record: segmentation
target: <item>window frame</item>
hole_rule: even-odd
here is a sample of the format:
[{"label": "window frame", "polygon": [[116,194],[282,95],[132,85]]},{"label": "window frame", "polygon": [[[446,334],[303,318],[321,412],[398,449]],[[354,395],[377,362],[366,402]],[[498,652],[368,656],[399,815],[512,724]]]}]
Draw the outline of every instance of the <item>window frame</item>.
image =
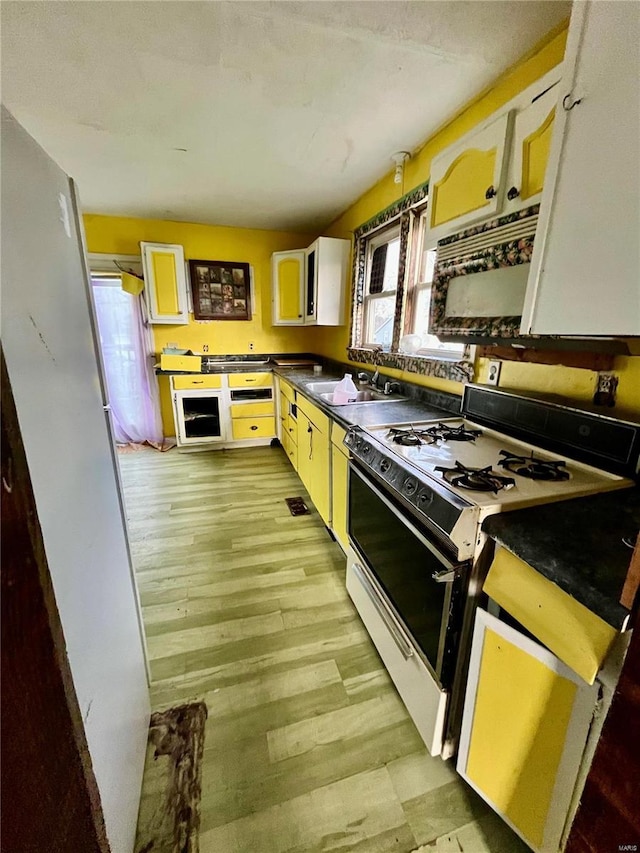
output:
[{"label": "window frame", "polygon": [[377,248],[400,237],[400,222],[389,224],[377,230],[368,236],[366,244],[365,276],[363,296],[362,336],[366,347],[372,347],[377,346],[371,341],[367,341],[366,337],[368,333],[369,321],[368,313],[373,302],[377,300],[393,298],[394,306],[394,326],[395,324],[395,308],[398,290],[398,278],[393,289],[385,290],[373,294],[368,292],[370,285],[373,257]]},{"label": "window frame", "polygon": [[[473,380],[473,360],[474,348],[465,344],[462,354],[436,350],[424,350],[415,354],[400,352],[400,339],[413,325],[413,316],[418,291],[414,284],[417,273],[415,267],[421,258],[420,247],[415,245],[425,233],[421,226],[426,212],[427,183],[409,193],[354,231],[352,294],[352,311],[348,355],[351,361],[463,382]],[[395,223],[400,229],[400,249],[392,341],[390,351],[385,351],[378,345],[366,344],[363,339],[366,332],[365,319],[365,291],[368,281],[367,260],[372,239],[389,230]]]}]

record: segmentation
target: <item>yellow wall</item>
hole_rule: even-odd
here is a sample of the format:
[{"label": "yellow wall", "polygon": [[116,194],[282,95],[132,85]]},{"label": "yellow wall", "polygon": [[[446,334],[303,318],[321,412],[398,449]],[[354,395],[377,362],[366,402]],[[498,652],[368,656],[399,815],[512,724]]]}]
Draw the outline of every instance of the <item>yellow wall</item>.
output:
[{"label": "yellow wall", "polygon": [[[405,165],[403,186],[394,185],[392,171],[369,190],[327,229],[329,236],[350,237],[353,230],[390,205],[405,193],[428,180],[433,157],[467,133],[518,94],[562,61],[566,42],[566,23],[547,36],[536,48],[470,103],[423,144]],[[592,400],[598,375],[590,370],[510,362],[504,362],[500,382],[502,386],[557,393],[581,400]],[[640,414],[640,357],[617,357],[613,369],[619,379],[618,406]],[[347,325],[337,329],[326,328],[320,331],[317,342],[320,354],[345,361],[350,329]],[[383,368],[395,378],[461,394],[463,387],[460,383]],[[487,371],[487,360],[477,359],[475,380],[484,381]],[[347,304],[347,316],[351,315],[350,299]]]},{"label": "yellow wall", "polygon": [[[249,352],[249,343],[253,343],[255,353],[318,352],[317,328],[275,327],[271,325],[270,258],[275,251],[307,247],[317,236],[284,232],[246,229],[169,221],[116,217],[86,214],[84,220],[88,252],[140,255],[140,241],[182,244],[186,259],[241,261],[253,265],[254,291],[252,295],[252,319],[248,321],[195,321],[192,314],[187,325],[154,325],[156,348],[158,352],[169,343],[199,352],[207,345],[211,354],[241,354]],[[163,425],[167,435],[175,434],[167,379],[161,378],[160,384]]]}]

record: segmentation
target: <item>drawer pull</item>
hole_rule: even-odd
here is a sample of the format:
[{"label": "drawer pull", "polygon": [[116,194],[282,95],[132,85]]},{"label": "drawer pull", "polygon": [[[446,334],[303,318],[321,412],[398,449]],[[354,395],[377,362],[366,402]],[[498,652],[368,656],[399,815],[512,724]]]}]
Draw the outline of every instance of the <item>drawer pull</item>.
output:
[{"label": "drawer pull", "polygon": [[257,425],[254,425],[250,426],[250,428],[252,431],[256,431],[258,428],[258,426]]},{"label": "drawer pull", "polygon": [[204,384],[204,380],[192,380],[192,384],[196,385],[199,384]]}]

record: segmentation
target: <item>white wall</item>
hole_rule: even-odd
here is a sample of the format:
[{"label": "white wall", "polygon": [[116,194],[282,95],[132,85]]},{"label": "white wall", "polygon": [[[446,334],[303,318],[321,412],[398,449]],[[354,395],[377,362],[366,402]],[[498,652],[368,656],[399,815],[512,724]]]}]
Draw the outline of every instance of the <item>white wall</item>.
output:
[{"label": "white wall", "polygon": [[[68,656],[113,853],[129,853],[133,847],[148,728],[149,704],[142,642],[117,481],[113,445],[105,413],[80,242],[69,179],[4,109],[2,115],[2,342],[25,448],[48,562],[67,647]],[[66,202],[70,221],[65,228],[59,198]]]}]

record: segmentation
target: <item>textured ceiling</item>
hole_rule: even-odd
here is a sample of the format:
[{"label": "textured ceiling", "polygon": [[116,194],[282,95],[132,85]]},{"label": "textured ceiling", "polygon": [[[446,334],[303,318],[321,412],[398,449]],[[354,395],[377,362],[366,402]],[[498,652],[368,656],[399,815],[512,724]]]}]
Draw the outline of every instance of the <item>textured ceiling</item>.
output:
[{"label": "textured ceiling", "polygon": [[176,2],[2,2],[2,101],[60,165],[77,180],[86,211],[265,228],[319,231],[391,168],[390,154],[397,150],[412,150],[570,13],[570,3],[551,0],[412,2]]}]

